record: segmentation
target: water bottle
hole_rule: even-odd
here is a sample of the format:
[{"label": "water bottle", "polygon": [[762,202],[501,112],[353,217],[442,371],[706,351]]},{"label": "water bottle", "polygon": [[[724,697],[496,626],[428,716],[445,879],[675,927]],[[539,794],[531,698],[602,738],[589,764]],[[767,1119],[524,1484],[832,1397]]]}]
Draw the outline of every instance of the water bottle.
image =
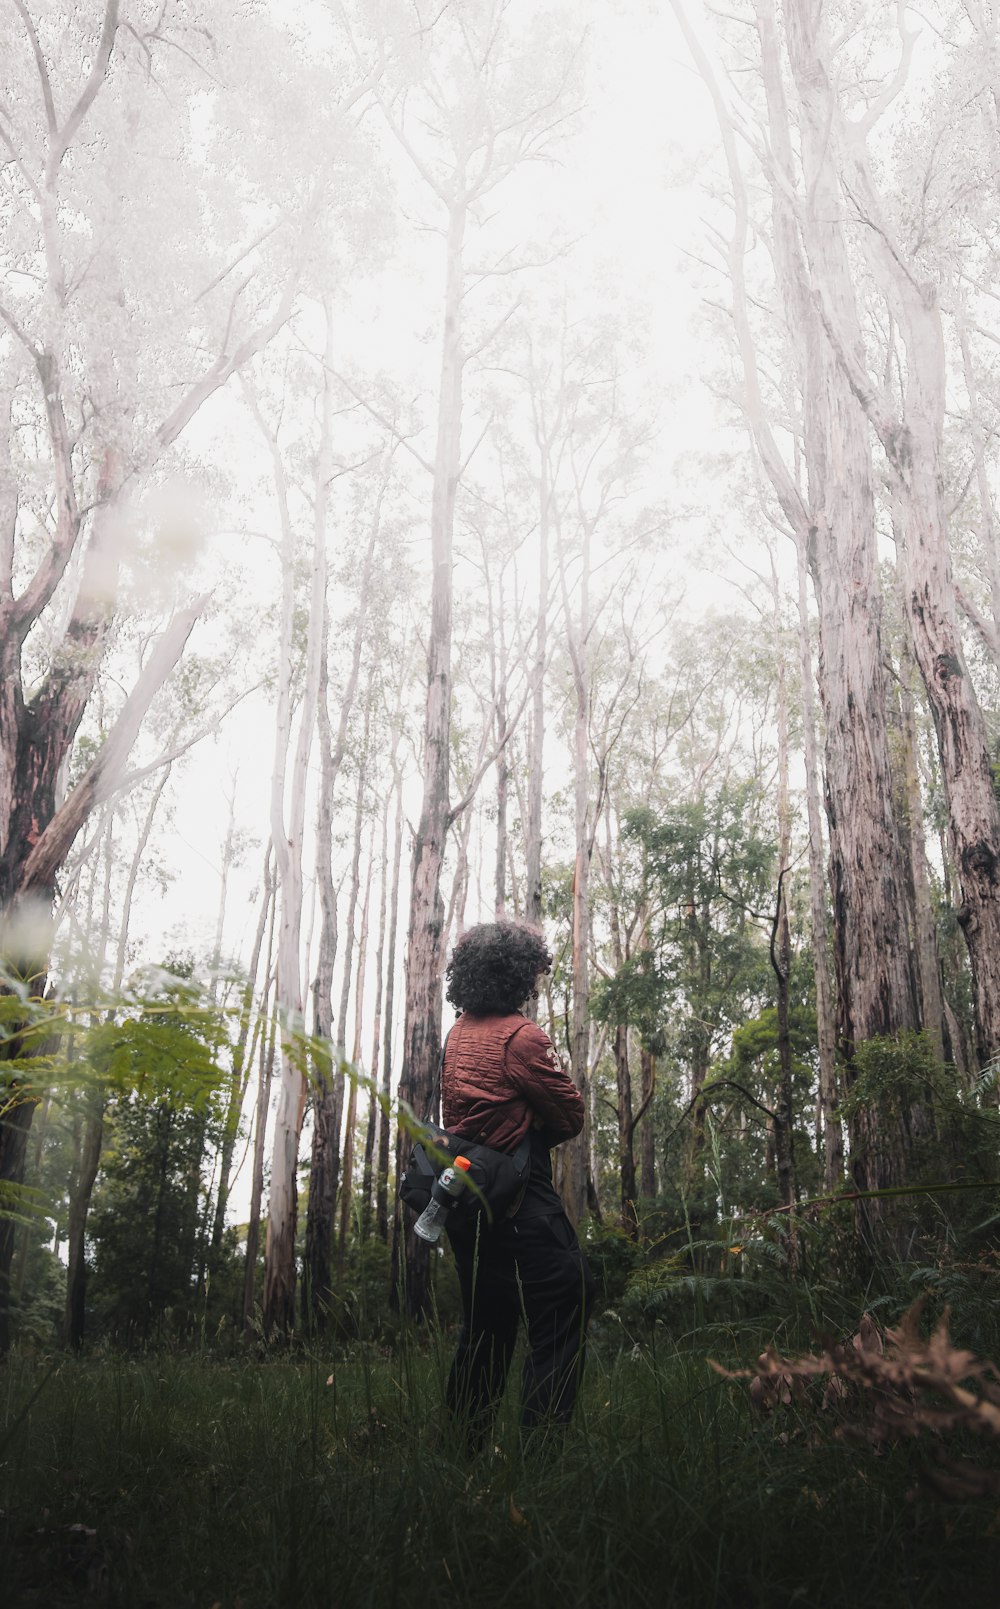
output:
[{"label": "water bottle", "polygon": [[465,1175],[472,1163],[464,1156],[456,1156],[453,1165],[444,1170],[432,1187],[431,1200],[414,1224],[414,1233],[431,1243],[435,1243],[441,1235],[445,1222],[465,1184]]}]

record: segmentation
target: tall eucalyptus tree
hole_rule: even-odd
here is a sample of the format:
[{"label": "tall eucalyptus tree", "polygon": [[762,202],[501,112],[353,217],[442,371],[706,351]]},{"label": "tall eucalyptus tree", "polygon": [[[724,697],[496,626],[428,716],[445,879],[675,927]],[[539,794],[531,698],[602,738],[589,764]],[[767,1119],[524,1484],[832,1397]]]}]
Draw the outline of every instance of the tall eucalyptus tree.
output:
[{"label": "tall eucalyptus tree", "polygon": [[[484,316],[477,313],[475,292],[498,276],[502,285],[517,267],[521,231],[503,218],[504,187],[513,174],[550,153],[572,107],[569,99],[581,31],[568,12],[534,8],[514,0],[474,0],[457,8],[382,7],[377,22],[363,12],[355,19],[342,12],[362,72],[380,74],[374,91],[387,128],[418,182],[444,246],[441,350],[433,457],[423,461],[431,480],[430,520],[431,572],[422,799],[412,858],[401,1098],[421,1113],[430,1102],[441,1042],[444,917],[441,880],[448,831],[460,808],[450,803],[450,758],[454,528],[456,498],[469,457],[463,458],[464,393],[470,365],[490,344],[514,311],[512,301]],[[425,1312],[430,1288],[427,1246],[408,1236],[406,1252],[406,1303],[415,1316]]]},{"label": "tall eucalyptus tree", "polygon": [[[673,4],[712,97],[721,128],[735,220],[727,260],[733,291],[733,329],[742,372],[744,409],[752,439],[784,521],[808,561],[819,613],[819,685],[825,722],[825,780],[837,995],[837,1034],[849,1071],[854,1048],[865,1040],[918,1026],[916,988],[909,951],[904,860],[893,809],[872,454],[866,422],[814,298],[814,273],[821,260],[827,299],[857,328],[856,296],[847,249],[839,223],[839,182],[832,149],[817,118],[802,118],[795,147],[774,0],[754,0],[753,24],[758,40],[767,141],[771,244],[778,297],[800,412],[794,423],[792,459],[786,458],[766,395],[746,276],[751,217],[733,114],[705,50],[687,19],[681,0]],[[853,1163],[861,1186],[892,1182],[875,1112],[867,1107],[855,1117]],[[788,21],[789,43],[816,20],[811,0]],[[794,200],[800,182],[806,198],[804,207]]]},{"label": "tall eucalyptus tree", "polygon": [[[803,239],[815,299],[840,378],[868,420],[883,451],[899,513],[898,543],[904,600],[915,655],[935,725],[942,776],[953,834],[961,897],[958,918],[965,935],[971,967],[980,1062],[986,1066],[1000,1054],[1000,818],[986,729],[961,639],[948,532],[949,515],[944,453],[947,366],[941,299],[943,288],[918,230],[907,240],[877,182],[867,140],[905,82],[914,39],[899,8],[899,68],[860,118],[849,118],[835,83],[834,41],[819,4],[784,7],[788,54],[796,90],[803,151],[821,152],[828,193],[823,204],[817,197],[803,219]],[[899,334],[899,351],[890,343],[894,371],[902,376],[895,389],[866,361],[854,296],[846,295],[847,225],[854,225],[873,284]],[[839,279],[833,277],[827,247],[836,238]],[[836,205],[835,237],[824,212]]]},{"label": "tall eucalyptus tree", "polygon": [[[89,0],[69,13],[46,0],[4,0],[4,81],[0,99],[0,252],[4,282],[0,305],[0,416],[8,426],[0,539],[0,912],[3,916],[5,963],[42,984],[48,963],[47,913],[73,840],[91,811],[114,788],[153,697],[177,662],[207,599],[182,600],[140,670],[104,743],[67,793],[66,768],[121,602],[123,573],[137,551],[140,520],[132,499],[163,464],[202,407],[287,322],[296,294],[303,225],[314,213],[319,186],[272,204],[265,234],[249,232],[212,138],[197,143],[196,105],[233,105],[223,30],[212,39],[190,8],[168,3],[154,13],[136,0]],[[20,1180],[33,1105],[4,1079],[0,1183]],[[232,224],[210,246],[200,238],[204,207]],[[10,1262],[9,1221],[0,1221],[0,1282]]]}]

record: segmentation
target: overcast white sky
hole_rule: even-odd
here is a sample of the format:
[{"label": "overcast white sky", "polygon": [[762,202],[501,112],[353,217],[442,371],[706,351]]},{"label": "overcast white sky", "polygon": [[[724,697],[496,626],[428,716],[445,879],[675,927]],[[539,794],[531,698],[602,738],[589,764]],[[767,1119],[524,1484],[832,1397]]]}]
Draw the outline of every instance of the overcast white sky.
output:
[{"label": "overcast white sky", "polygon": [[[694,507],[703,493],[711,504],[712,488],[691,480],[690,473],[719,427],[716,404],[700,377],[700,307],[705,272],[688,255],[700,253],[705,200],[697,181],[713,150],[714,124],[704,90],[689,64],[668,7],[593,4],[593,86],[583,134],[574,140],[560,169],[544,181],[558,186],[569,214],[587,225],[576,251],[580,284],[599,277],[613,310],[633,302],[644,321],[649,390],[659,393],[663,417],[663,491]],[[221,854],[234,775],[239,828],[263,841],[267,831],[270,772],[270,707],[257,695],[227,721],[221,735],[188,760],[176,799],[176,825],[160,849],[177,874],[166,895],[140,912],[138,926],[147,960],[179,946],[206,954],[214,932]],[[426,319],[433,320],[438,284],[429,284],[423,306],[391,268],[377,280],[370,324],[358,333],[368,348],[377,340],[387,353],[411,350]],[[236,555],[264,599],[278,588],[277,556],[267,542],[254,538],[248,543],[230,531],[210,536],[207,566],[225,571]],[[230,393],[201,420],[202,452],[259,454],[231,383]],[[240,951],[240,930],[253,930],[249,899],[260,875],[256,853],[233,879],[225,948]],[[249,529],[274,530],[274,510],[265,504],[241,511]],[[696,570],[683,581],[696,605],[714,589]],[[436,337],[427,357],[431,374],[439,362]],[[198,629],[210,641],[212,627]]]}]

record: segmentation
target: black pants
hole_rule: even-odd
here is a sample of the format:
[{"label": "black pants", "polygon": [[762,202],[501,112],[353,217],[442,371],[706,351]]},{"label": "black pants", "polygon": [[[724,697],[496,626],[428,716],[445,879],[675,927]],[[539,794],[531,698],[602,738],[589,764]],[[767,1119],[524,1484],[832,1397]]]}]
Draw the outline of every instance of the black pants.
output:
[{"label": "black pants", "polygon": [[572,1414],[584,1361],[586,1327],[596,1285],[568,1217],[561,1210],[500,1223],[491,1228],[482,1223],[477,1238],[475,1222],[449,1229],[462,1294],[464,1322],[446,1390],[451,1411],[466,1424],[469,1447],[474,1451],[488,1435],[505,1385],[521,1318],[526,1322],[529,1351],[522,1374],[521,1424],[527,1431],[550,1423],[567,1423]]}]

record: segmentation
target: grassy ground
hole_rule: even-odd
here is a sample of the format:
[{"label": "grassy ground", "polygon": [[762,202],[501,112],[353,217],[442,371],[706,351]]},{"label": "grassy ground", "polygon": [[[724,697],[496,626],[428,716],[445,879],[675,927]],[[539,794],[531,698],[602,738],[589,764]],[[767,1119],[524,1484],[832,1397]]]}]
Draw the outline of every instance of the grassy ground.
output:
[{"label": "grassy ground", "polygon": [[9,1605],[103,1603],[135,1609],[265,1609],[269,1606],[391,1609],[554,1605],[771,1609],[800,1604],[815,1609],[993,1605],[1000,1596],[1000,1519],[994,1505],[942,1504],[920,1488],[922,1449],[912,1444],[879,1455],[816,1435],[814,1420],[794,1406],[765,1421],[752,1414],[743,1385],[721,1379],[706,1364],[706,1351],[730,1361],[754,1357],[761,1337],[748,1334],[669,1340],[664,1329],[633,1347],[608,1323],[595,1337],[580,1413],[562,1450],[526,1468],[518,1449],[515,1399],[505,1405],[494,1449],[470,1464],[457,1454],[442,1407],[447,1340],[380,1355],[227,1362],[173,1355],[54,1362],[15,1356],[0,1379],[5,1429],[0,1433],[1,1595]]}]

